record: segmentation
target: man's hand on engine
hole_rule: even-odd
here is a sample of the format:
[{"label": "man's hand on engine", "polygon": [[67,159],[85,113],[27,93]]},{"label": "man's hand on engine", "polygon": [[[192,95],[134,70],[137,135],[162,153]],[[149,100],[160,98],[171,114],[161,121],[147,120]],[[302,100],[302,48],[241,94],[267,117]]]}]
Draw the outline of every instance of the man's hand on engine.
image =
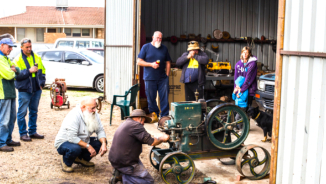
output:
[{"label": "man's hand on engine", "polygon": [[163,134],[163,135],[159,137],[155,137],[154,140],[154,141],[151,146],[155,146],[162,143],[163,142],[167,142],[170,138],[170,136],[166,134]]}]

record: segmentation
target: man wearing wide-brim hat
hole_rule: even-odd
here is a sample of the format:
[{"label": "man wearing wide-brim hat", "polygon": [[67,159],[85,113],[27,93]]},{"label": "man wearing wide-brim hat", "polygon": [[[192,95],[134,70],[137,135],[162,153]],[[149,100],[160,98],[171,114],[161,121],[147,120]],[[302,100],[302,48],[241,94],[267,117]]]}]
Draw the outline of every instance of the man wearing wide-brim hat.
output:
[{"label": "man wearing wide-brim hat", "polygon": [[123,183],[135,183],[150,184],[154,183],[154,180],[145,168],[139,158],[142,151],[142,144],[147,144],[153,146],[155,146],[163,142],[167,142],[169,139],[169,135],[163,134],[162,136],[153,138],[144,128],[144,123],[148,123],[153,120],[145,115],[147,114],[141,109],[137,109],[132,112],[130,116],[126,117],[127,119],[119,126],[114,135],[112,143],[109,154],[109,160],[111,164],[115,169],[114,176],[111,180],[117,181],[119,171],[122,175],[122,179]]},{"label": "man wearing wide-brim hat", "polygon": [[189,42],[188,43],[188,47],[187,52],[183,53],[182,56],[177,59],[176,64],[178,66],[182,67],[182,74],[180,80],[180,82],[185,83],[185,91],[186,101],[194,101],[195,97],[194,92],[198,91],[200,96],[198,97],[203,98],[204,89],[203,88],[205,84],[206,79],[205,74],[205,68],[209,61],[209,59],[206,53],[200,50],[199,43],[196,41],[191,41]]}]

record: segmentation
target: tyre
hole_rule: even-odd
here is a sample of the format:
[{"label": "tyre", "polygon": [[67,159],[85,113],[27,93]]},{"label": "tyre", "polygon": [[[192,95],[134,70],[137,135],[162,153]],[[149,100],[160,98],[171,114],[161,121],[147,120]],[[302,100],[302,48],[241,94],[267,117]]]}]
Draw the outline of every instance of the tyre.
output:
[{"label": "tyre", "polygon": [[98,76],[95,81],[95,89],[99,92],[103,93],[104,91],[104,76],[102,75],[100,76]]}]

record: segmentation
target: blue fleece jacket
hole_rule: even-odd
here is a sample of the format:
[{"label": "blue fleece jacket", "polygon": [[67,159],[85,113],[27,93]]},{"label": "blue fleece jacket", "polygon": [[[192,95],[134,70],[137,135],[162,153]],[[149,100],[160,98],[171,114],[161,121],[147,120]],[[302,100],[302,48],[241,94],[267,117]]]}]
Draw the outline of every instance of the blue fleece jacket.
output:
[{"label": "blue fleece jacket", "polygon": [[[246,108],[248,105],[248,89],[246,90],[242,93],[240,91],[239,95],[239,99],[235,93],[232,94],[233,101],[234,99],[235,101],[235,105],[236,105],[242,108]],[[236,79],[235,84],[235,85],[240,87],[241,89],[241,87],[244,83],[245,81],[245,77],[241,76],[240,76]]]}]

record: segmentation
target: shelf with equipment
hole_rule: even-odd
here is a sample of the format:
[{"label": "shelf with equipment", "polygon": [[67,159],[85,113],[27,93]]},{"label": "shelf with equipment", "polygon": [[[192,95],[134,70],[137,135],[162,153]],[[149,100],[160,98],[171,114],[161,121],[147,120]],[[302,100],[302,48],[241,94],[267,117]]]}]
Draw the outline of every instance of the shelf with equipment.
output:
[{"label": "shelf with equipment", "polygon": [[[205,39],[206,39],[205,42],[210,42],[230,43],[250,43],[253,41],[254,43],[267,44],[276,44],[276,40],[266,40],[252,39],[254,40],[249,39],[245,40],[247,39],[234,38],[226,39],[216,39],[214,38],[208,39],[204,38]],[[193,38],[195,39],[183,38],[177,38],[177,42],[184,42],[195,41],[202,42],[203,40],[203,38]],[[165,37],[167,38],[163,38],[162,41],[171,41],[171,37]],[[153,39],[150,37],[146,37],[146,41],[150,42]]]}]

